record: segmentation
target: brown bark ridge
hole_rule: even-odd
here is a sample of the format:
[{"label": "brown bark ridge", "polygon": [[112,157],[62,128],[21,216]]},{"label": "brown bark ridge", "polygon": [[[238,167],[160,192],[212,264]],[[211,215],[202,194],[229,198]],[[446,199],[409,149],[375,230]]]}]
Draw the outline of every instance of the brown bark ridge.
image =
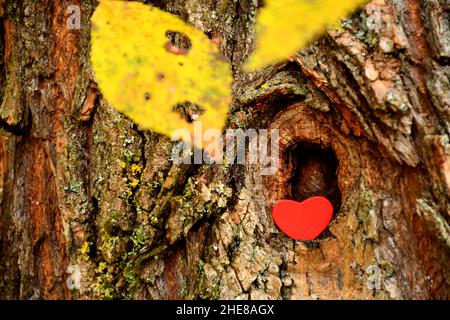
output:
[{"label": "brown bark ridge", "polygon": [[[2,0],[0,9],[0,299],[89,299],[96,298],[167,299],[193,298],[292,299],[372,298],[381,299],[448,299],[450,290],[450,63],[450,4],[448,0],[375,0],[343,22],[341,29],[329,31],[285,63],[244,75],[239,68],[254,46],[253,24],[260,1],[256,0],[157,0],[148,2],[177,15],[214,38],[233,67],[235,81],[233,102],[231,106],[227,128],[279,128],[281,136],[280,152],[281,164],[274,176],[261,176],[257,165],[175,165],[170,159],[173,142],[168,138],[149,131],[144,131],[110,107],[97,90],[89,60],[90,18],[98,2],[92,0]],[[336,207],[330,227],[316,241],[293,241],[278,231],[271,217],[271,207],[278,199],[303,199],[315,194],[326,194]],[[68,6],[77,4],[81,9],[81,29],[67,29]]]}]

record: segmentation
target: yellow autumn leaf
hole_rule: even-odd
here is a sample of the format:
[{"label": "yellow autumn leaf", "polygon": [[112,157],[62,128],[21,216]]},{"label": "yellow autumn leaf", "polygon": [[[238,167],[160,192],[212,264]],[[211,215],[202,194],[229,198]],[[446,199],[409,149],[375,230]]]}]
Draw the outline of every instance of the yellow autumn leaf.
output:
[{"label": "yellow autumn leaf", "polygon": [[310,40],[324,30],[327,26],[331,26],[368,0],[265,0],[265,4],[258,14],[255,28],[256,30],[256,48],[245,64],[244,69],[248,71],[252,71],[270,64],[279,62],[287,58],[301,48],[307,45]]},{"label": "yellow autumn leaf", "polygon": [[[192,141],[195,124],[186,121],[172,108],[189,100],[207,111],[197,119],[202,121],[202,129],[222,129],[225,123],[231,95],[232,74],[229,64],[223,60],[215,44],[200,31],[187,24],[177,17],[154,7],[136,2],[112,1],[101,0],[92,18],[92,30],[91,59],[96,79],[103,95],[112,106],[129,117],[143,129],[150,129],[170,136],[174,130],[181,129],[188,130],[191,137],[189,142],[194,142],[197,146],[202,147],[202,141]],[[190,39],[191,48],[184,50],[174,47],[167,38],[167,32],[179,33]]]}]

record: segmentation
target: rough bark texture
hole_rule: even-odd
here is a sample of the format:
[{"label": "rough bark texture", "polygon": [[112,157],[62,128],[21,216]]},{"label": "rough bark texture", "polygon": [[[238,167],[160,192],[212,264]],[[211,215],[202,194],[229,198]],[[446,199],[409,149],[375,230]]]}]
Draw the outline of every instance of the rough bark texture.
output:
[{"label": "rough bark texture", "polygon": [[[120,298],[145,299],[211,298],[276,299],[378,298],[397,299],[449,299],[450,287],[450,2],[446,0],[375,0],[343,23],[342,30],[328,32],[288,62],[251,74],[242,74],[239,67],[254,45],[253,25],[259,4],[257,0],[157,0],[149,2],[177,15],[214,37],[233,67],[235,82],[228,128],[279,128],[281,132],[281,166],[275,175],[262,177],[256,165],[175,165],[169,160],[173,143],[166,137],[139,129],[130,121],[110,107],[97,90],[89,61],[90,18],[98,2],[92,0],[0,0],[0,242],[0,299]],[[276,200],[286,198],[300,200],[316,194],[326,194],[336,207],[331,226],[315,241],[303,242],[290,240],[274,226],[270,210]],[[68,5],[81,6],[82,22],[80,31],[66,28]],[[81,271],[81,286],[70,291],[65,282],[75,267]],[[366,21],[381,11],[381,23],[369,29]]]}]

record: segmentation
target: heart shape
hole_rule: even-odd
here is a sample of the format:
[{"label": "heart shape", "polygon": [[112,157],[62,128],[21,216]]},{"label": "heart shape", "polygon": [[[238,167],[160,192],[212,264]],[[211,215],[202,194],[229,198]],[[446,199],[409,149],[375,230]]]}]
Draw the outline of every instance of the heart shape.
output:
[{"label": "heart shape", "polygon": [[301,202],[290,200],[280,200],[274,205],[272,215],[276,224],[286,235],[295,240],[314,240],[324,231],[329,224],[332,217],[333,207],[329,200],[324,197],[319,196],[315,196]]}]

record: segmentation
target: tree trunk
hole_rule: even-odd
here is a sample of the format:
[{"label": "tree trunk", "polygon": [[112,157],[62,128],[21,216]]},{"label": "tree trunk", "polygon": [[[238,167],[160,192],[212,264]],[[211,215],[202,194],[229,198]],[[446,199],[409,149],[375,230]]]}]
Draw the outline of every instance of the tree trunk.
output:
[{"label": "tree trunk", "polygon": [[[261,176],[258,165],[174,165],[170,159],[173,144],[168,137],[141,129],[110,107],[97,89],[89,60],[90,18],[98,2],[94,0],[0,0],[0,209],[0,299],[126,298],[137,299],[191,299],[195,298],[294,299],[372,298],[381,299],[448,299],[450,291],[450,2],[446,0],[375,0],[343,22],[341,29],[327,32],[289,61],[251,74],[241,73],[241,64],[254,47],[253,25],[260,0],[155,0],[150,3],[179,16],[215,39],[233,68],[235,83],[227,128],[279,128],[281,165],[275,175]],[[302,200],[317,194],[327,195],[336,208],[330,226],[317,240],[304,242],[290,240],[274,225],[270,211],[277,199]],[[81,29],[67,28],[70,5],[81,7]]]}]

